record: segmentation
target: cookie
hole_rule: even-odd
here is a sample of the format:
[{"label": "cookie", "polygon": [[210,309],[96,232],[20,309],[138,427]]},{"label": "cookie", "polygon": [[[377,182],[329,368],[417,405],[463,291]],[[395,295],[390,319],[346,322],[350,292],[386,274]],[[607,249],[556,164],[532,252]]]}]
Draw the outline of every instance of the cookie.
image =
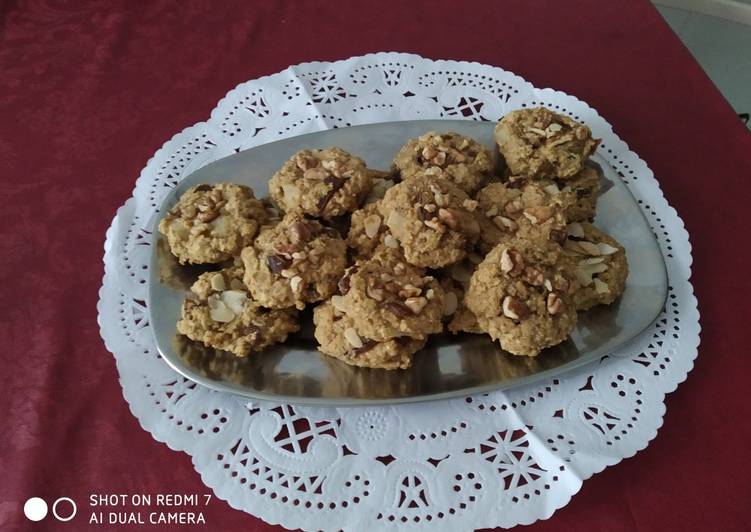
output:
[{"label": "cookie", "polygon": [[502,348],[515,355],[536,356],[544,348],[558,344],[567,338],[576,324],[577,315],[570,293],[575,284],[571,280],[562,260],[560,246],[550,242],[535,242],[519,239],[515,239],[500,244],[487,255],[472,277],[465,298],[466,305],[477,317],[480,327],[501,344]]},{"label": "cookie", "polygon": [[366,258],[372,255],[375,249],[382,245],[397,249],[399,245],[398,241],[394,238],[379,211],[379,202],[367,204],[362,208],[352,213],[350,226],[347,237],[347,246],[354,251],[354,255],[359,258]]},{"label": "cookie", "polygon": [[363,160],[337,147],[327,149],[303,150],[292,156],[272,178],[269,183],[270,194],[280,209],[287,213],[306,215],[327,220],[354,211],[366,197],[371,186],[371,173],[367,169]]},{"label": "cookie", "polygon": [[341,360],[350,365],[363,367],[387,369],[404,369],[412,366],[412,356],[425,345],[426,339],[403,337],[399,337],[379,342],[360,335],[355,328],[355,321],[344,313],[337,310],[331,302],[327,301],[315,308],[313,320],[315,325],[315,337],[319,344],[318,351]]},{"label": "cookie", "polygon": [[492,168],[492,159],[489,150],[470,138],[451,132],[441,133],[429,132],[417,138],[409,140],[399,151],[395,157],[393,165],[396,172],[406,181],[417,175],[427,175],[443,178],[455,184],[458,188],[471,195],[479,189],[490,175]]},{"label": "cookie", "polygon": [[178,332],[206,346],[230,352],[240,357],[248,356],[252,352],[259,352],[274,344],[284,342],[289,334],[299,330],[296,311],[292,309],[274,310],[262,307],[251,295],[243,282],[243,269],[241,265],[235,265],[216,272],[208,272],[201,275],[191,288],[194,296],[184,301],[177,327]]},{"label": "cookie", "polygon": [[177,203],[159,223],[159,232],[165,236],[171,251],[178,259],[181,264],[206,264],[223,262],[239,254],[242,248],[250,244],[267,217],[263,204],[255,198],[252,189],[243,185],[224,183],[215,185],[204,184],[195,186],[187,190],[180,198]]},{"label": "cookie", "polygon": [[567,237],[563,246],[563,253],[566,264],[574,273],[579,285],[573,295],[573,300],[577,310],[584,310],[597,305],[606,305],[612,303],[623,293],[628,272],[628,266],[625,250],[619,242],[590,223],[571,223],[567,229]]},{"label": "cookie", "polygon": [[500,243],[516,238],[545,241],[562,241],[565,234],[566,221],[561,200],[573,201],[571,194],[561,194],[558,188],[552,183],[548,184],[526,180],[518,180],[507,183],[491,183],[478,192],[476,214],[481,230],[479,248],[486,253]]},{"label": "cookie", "polygon": [[586,160],[596,149],[600,141],[592,138],[590,128],[563,115],[558,114],[542,107],[514,110],[502,118],[495,128],[495,139],[499,149],[512,175],[520,175],[531,178],[571,178],[581,171]]},{"label": "cookie", "polygon": [[479,236],[479,226],[474,214],[477,203],[449,181],[424,175],[419,175],[390,188],[379,205],[379,210],[392,234],[402,246],[407,261],[416,266],[438,268],[458,261],[464,258],[473,247]]},{"label": "cookie", "polygon": [[343,299],[333,298],[337,307],[353,319],[356,330],[364,337],[377,341],[383,341],[402,336],[421,338],[442,331],[443,291],[436,279],[427,275],[424,269],[408,264],[400,251],[381,246],[371,258],[357,261],[345,274],[339,282],[339,288]]},{"label": "cookie", "polygon": [[287,214],[277,225],[263,227],[253,246],[246,247],[241,254],[245,269],[244,281],[257,301],[270,308],[285,308],[294,306],[301,310],[308,303],[320,301],[329,297],[336,291],[337,283],[346,268],[346,244],[336,231],[323,225],[315,220],[311,220],[295,214]]}]

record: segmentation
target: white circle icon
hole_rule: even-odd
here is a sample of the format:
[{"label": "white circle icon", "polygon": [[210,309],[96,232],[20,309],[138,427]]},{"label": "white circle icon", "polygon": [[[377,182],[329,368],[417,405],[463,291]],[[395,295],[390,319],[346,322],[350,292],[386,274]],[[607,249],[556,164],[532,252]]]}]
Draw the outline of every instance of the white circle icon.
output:
[{"label": "white circle icon", "polygon": [[42,499],[38,497],[32,497],[25,502],[23,510],[26,517],[32,521],[40,521],[47,515],[48,511],[47,503]]},{"label": "white circle icon", "polygon": [[[53,514],[58,521],[66,522],[71,520],[75,516],[77,511],[77,507],[74,501],[67,497],[59,497],[54,503],[52,509]],[[70,514],[66,516],[62,516],[58,514],[57,509],[59,502],[69,502],[72,508]]]}]

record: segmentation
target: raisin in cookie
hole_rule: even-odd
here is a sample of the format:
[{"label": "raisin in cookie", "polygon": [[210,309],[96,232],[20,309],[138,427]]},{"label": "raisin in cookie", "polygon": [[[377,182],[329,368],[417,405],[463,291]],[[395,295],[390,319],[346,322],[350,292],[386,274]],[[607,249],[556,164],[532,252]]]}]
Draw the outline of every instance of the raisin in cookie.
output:
[{"label": "raisin in cookie", "polygon": [[511,111],[495,127],[495,139],[512,175],[521,175],[532,178],[571,178],[580,172],[586,159],[594,152],[600,141],[593,139],[589,128],[567,117],[540,107]]},{"label": "raisin in cookie", "polygon": [[389,230],[379,211],[379,202],[367,204],[362,208],[352,213],[350,226],[347,238],[347,244],[354,252],[356,257],[361,258],[366,258],[372,255],[376,248],[382,245],[393,248],[399,248],[399,243],[393,236]]},{"label": "raisin in cookie", "polygon": [[477,219],[481,229],[480,236],[480,249],[487,252],[498,244],[517,237],[529,240],[549,241],[562,241],[566,224],[563,205],[560,200],[564,197],[556,187],[533,181],[516,180],[508,183],[492,183],[483,188],[477,195]]},{"label": "raisin in cookie", "polygon": [[473,211],[478,204],[452,183],[444,179],[423,175],[419,175],[390,188],[379,205],[379,209],[391,233],[402,246],[407,261],[416,266],[438,268],[463,259],[479,238],[479,226]]},{"label": "raisin in cookie", "polygon": [[302,150],[289,159],[271,179],[269,183],[270,196],[285,213],[303,214],[328,220],[355,210],[366,196],[371,186],[371,173],[366,168],[363,160],[339,148],[334,147],[320,150]]},{"label": "raisin in cookie", "polygon": [[379,342],[360,335],[355,328],[355,321],[344,313],[336,309],[332,302],[328,301],[316,307],[314,311],[315,337],[319,344],[318,350],[325,354],[339,359],[350,365],[365,367],[387,369],[404,369],[412,366],[412,356],[425,345],[426,340],[417,338],[401,337]]},{"label": "raisin in cookie", "polygon": [[246,186],[228,183],[214,185],[204,184],[192,187],[181,196],[178,202],[160,222],[159,230],[166,238],[171,251],[178,259],[181,264],[191,263],[198,264],[223,262],[239,254],[240,250],[252,242],[260,226],[266,220],[266,212],[261,202],[255,198],[252,190]]},{"label": "raisin in cookie", "polygon": [[283,308],[295,306],[301,310],[306,304],[322,300],[333,294],[346,266],[346,244],[334,229],[323,227],[318,221],[306,219],[300,215],[288,214],[277,225],[264,227],[253,245],[244,249],[241,254],[245,267],[244,281],[257,301],[270,308]]},{"label": "raisin in cookie", "polygon": [[409,140],[398,152],[394,160],[394,168],[405,181],[417,175],[428,175],[444,178],[452,182],[459,188],[468,194],[472,194],[480,188],[491,173],[492,161],[489,150],[470,138],[451,132],[443,133],[429,132],[417,138]]},{"label": "raisin in cookie", "polygon": [[191,288],[195,297],[184,300],[181,317],[177,324],[178,332],[209,347],[231,352],[241,357],[260,351],[274,344],[284,342],[289,334],[298,331],[297,311],[293,309],[273,310],[263,307],[253,299],[243,282],[243,269],[240,264],[215,272],[208,272],[201,275]]},{"label": "raisin in cookie", "polygon": [[337,306],[353,319],[355,328],[359,334],[375,341],[383,341],[402,336],[422,338],[442,330],[443,291],[436,279],[426,275],[424,269],[408,264],[400,251],[381,246],[371,258],[358,261],[346,271],[339,283],[339,288],[343,297]]},{"label": "raisin in cookie", "polygon": [[570,294],[573,284],[562,262],[560,245],[549,242],[532,242],[520,239],[515,239],[498,245],[489,253],[473,275],[465,297],[466,306],[477,316],[480,327],[500,343],[503,349],[517,355],[536,356],[544,348],[558,344],[566,339],[576,325],[577,313]]},{"label": "raisin in cookie", "polygon": [[623,293],[628,272],[628,266],[625,250],[622,245],[613,238],[589,223],[571,223],[567,229],[567,237],[563,247],[564,261],[574,273],[579,285],[573,295],[573,300],[577,310],[584,310],[600,304],[610,304]]}]

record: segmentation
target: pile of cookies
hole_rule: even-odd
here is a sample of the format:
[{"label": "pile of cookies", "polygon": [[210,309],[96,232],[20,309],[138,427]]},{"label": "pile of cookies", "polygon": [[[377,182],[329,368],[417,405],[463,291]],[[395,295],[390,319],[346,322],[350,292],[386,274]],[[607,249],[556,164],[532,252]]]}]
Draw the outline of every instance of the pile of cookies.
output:
[{"label": "pile of cookies", "polygon": [[353,365],[388,369],[407,368],[430,335],[446,331],[488,334],[510,353],[531,356],[566,339],[576,325],[577,311],[612,302],[623,292],[628,271],[624,247],[592,224],[600,186],[598,170],[588,159],[599,143],[586,126],[542,107],[511,111],[494,129],[500,158],[472,139],[453,133],[430,132],[410,141],[397,152],[391,173],[368,169],[362,159],[339,148],[303,150],[293,155],[270,180],[270,198],[258,200],[247,186],[229,183],[196,186],[185,192],[158,227],[181,264],[216,264],[218,269],[202,274],[191,288],[191,295],[184,303],[177,331],[207,346],[244,356],[285,340],[299,329],[299,311],[314,304],[313,320],[320,351]]}]

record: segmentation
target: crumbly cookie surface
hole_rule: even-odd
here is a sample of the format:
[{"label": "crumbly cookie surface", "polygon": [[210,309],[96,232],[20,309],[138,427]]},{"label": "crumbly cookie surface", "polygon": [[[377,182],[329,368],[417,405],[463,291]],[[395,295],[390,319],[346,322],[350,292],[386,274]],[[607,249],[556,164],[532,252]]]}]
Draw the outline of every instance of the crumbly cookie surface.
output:
[{"label": "crumbly cookie surface", "polygon": [[287,214],[279,223],[262,229],[253,246],[246,247],[241,254],[245,269],[244,281],[256,301],[270,308],[285,308],[294,306],[301,309],[308,303],[320,301],[327,298],[336,291],[337,283],[346,268],[346,244],[336,231],[317,222],[294,214]]},{"label": "crumbly cookie surface", "polygon": [[480,327],[501,343],[502,348],[516,355],[536,356],[544,348],[558,344],[567,338],[576,324],[577,315],[570,293],[574,286],[562,262],[560,245],[548,242],[534,242],[518,239],[500,244],[489,253],[472,276],[465,298],[466,305],[477,317]]},{"label": "crumbly cookie surface", "polygon": [[492,159],[489,151],[473,139],[451,132],[440,133],[436,132],[429,132],[409,141],[399,150],[394,160],[394,167],[403,180],[408,180],[417,175],[428,175],[446,179],[468,194],[472,194],[480,188],[492,171]]},{"label": "crumbly cookie surface", "polygon": [[500,151],[513,175],[520,175],[531,178],[571,178],[581,171],[585,161],[595,150],[600,140],[593,139],[589,128],[567,117],[540,107],[516,110],[505,115],[495,128],[495,139]]},{"label": "crumbly cookie surface", "polygon": [[355,211],[366,196],[371,186],[371,172],[367,169],[363,160],[337,147],[318,150],[302,150],[289,159],[271,179],[269,183],[270,196],[285,213],[302,214],[328,220]]},{"label": "crumbly cookie surface", "polygon": [[360,335],[357,331],[355,320],[337,309],[329,300],[328,301],[316,307],[314,311],[315,337],[319,344],[318,350],[325,354],[339,359],[351,365],[363,367],[387,369],[406,369],[412,365],[412,356],[425,345],[426,340],[421,338],[399,337],[379,342]]},{"label": "crumbly cookie surface", "polygon": [[563,255],[565,264],[574,274],[579,284],[573,295],[573,300],[577,310],[584,310],[597,305],[613,303],[623,292],[628,274],[628,264],[624,247],[617,241],[590,223],[571,223],[567,228],[567,237],[563,246]]},{"label": "crumbly cookie surface", "polygon": [[423,175],[418,175],[389,189],[379,205],[379,210],[392,234],[402,246],[408,263],[423,267],[438,268],[462,260],[474,245],[479,236],[480,229],[474,214],[477,202],[471,199],[452,183],[444,179]]},{"label": "crumbly cookie surface", "polygon": [[242,248],[250,244],[267,217],[266,212],[261,202],[255,198],[252,190],[244,185],[223,183],[214,185],[204,184],[192,187],[183,194],[177,203],[159,223],[159,230],[166,238],[171,251],[178,259],[181,264],[191,263],[195,264],[218,263],[229,259],[238,254]]},{"label": "crumbly cookie surface", "polygon": [[[443,271],[439,282],[444,290],[444,299],[443,312],[447,330],[452,333],[458,333],[463,332],[475,334],[480,334],[484,332],[481,328],[474,313],[467,307],[464,301],[464,297],[472,275],[478,266],[468,259],[459,263],[450,266]],[[482,257],[478,258],[482,261]]]},{"label": "crumbly cookie surface", "polygon": [[253,299],[242,280],[243,268],[239,264],[216,272],[208,272],[201,275],[191,288],[195,297],[186,299],[183,304],[181,318],[177,324],[178,332],[209,347],[231,352],[240,357],[248,356],[252,352],[258,352],[274,344],[284,342],[289,334],[298,331],[297,313],[294,309],[272,310],[261,306]]},{"label": "crumbly cookie surface", "polygon": [[390,248],[380,247],[371,258],[357,261],[354,266],[348,268],[338,284],[342,299],[333,298],[337,307],[352,318],[356,330],[363,336],[376,341],[382,341],[402,336],[421,338],[442,331],[443,291],[436,279],[426,274],[424,269],[408,264],[400,252]]},{"label": "crumbly cookie surface", "polygon": [[562,241],[566,224],[564,213],[564,206],[561,201],[564,197],[555,184],[534,181],[518,180],[507,183],[492,183],[483,188],[477,195],[477,219],[480,226],[480,249],[487,252],[498,244],[516,238],[545,241]]}]

